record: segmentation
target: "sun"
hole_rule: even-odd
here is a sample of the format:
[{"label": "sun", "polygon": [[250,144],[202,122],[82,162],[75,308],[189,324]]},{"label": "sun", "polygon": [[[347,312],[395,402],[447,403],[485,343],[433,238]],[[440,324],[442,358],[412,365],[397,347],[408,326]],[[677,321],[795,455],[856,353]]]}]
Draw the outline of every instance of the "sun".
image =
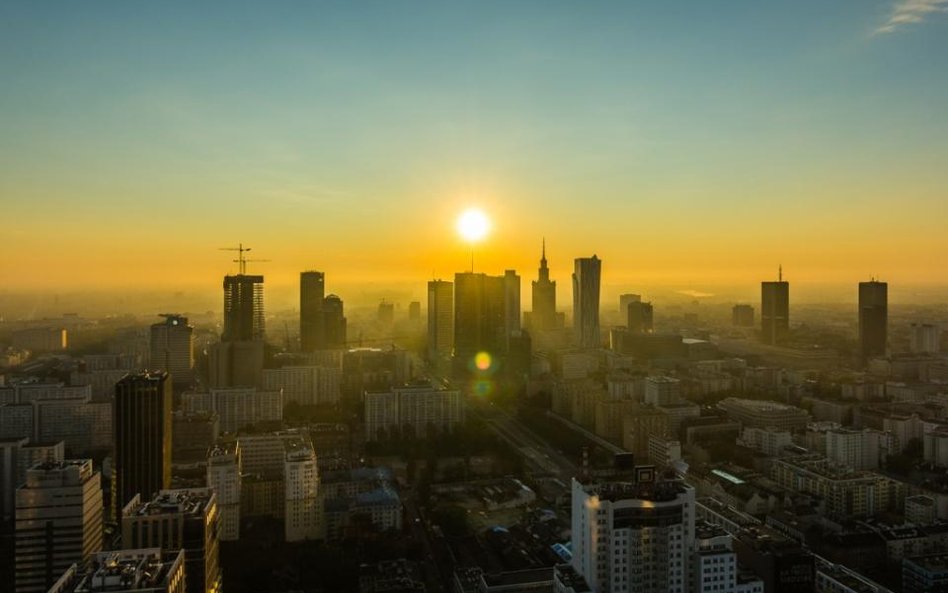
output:
[{"label": "sun", "polygon": [[486,215],[480,210],[475,208],[471,208],[463,212],[457,220],[457,231],[465,240],[472,243],[482,240],[488,233],[490,229],[490,222]]}]

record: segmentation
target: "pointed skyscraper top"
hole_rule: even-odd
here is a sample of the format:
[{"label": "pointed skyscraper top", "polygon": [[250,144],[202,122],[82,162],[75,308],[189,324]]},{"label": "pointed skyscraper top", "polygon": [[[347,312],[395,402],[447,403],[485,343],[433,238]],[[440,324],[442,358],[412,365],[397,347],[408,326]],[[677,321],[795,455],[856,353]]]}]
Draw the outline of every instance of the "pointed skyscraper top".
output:
[{"label": "pointed skyscraper top", "polygon": [[778,267],[778,281],[781,281],[782,283],[782,264],[779,264]]}]

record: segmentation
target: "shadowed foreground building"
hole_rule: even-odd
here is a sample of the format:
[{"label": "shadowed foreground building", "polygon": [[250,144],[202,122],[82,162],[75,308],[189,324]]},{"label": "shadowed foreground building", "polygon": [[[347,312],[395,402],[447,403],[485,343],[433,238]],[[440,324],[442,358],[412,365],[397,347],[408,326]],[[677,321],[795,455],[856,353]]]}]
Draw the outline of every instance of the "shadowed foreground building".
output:
[{"label": "shadowed foreground building", "polygon": [[114,444],[113,449],[112,506],[114,517],[119,518],[124,507],[138,494],[150,499],[156,492],[170,487],[172,459],[172,398],[171,383],[167,373],[161,372],[151,373],[145,372],[126,376],[116,384],[113,411]]},{"label": "shadowed foreground building", "polygon": [[163,490],[146,503],[136,496],[123,510],[121,522],[122,546],[127,549],[157,547],[169,552],[183,549],[187,593],[217,593],[222,587],[220,566],[218,557],[219,539],[219,518],[216,494],[208,487],[194,489]]},{"label": "shadowed foreground building", "polygon": [[83,567],[73,564],[49,590],[49,593],[186,593],[184,550],[164,552],[159,548],[147,548],[145,549],[111,551],[99,553],[89,566]]},{"label": "shadowed foreground building", "polygon": [[103,548],[103,505],[100,473],[94,471],[91,459],[44,463],[28,470],[25,484],[18,488],[16,495],[15,554],[15,569],[16,591],[22,593],[45,593],[72,564],[84,562]]}]

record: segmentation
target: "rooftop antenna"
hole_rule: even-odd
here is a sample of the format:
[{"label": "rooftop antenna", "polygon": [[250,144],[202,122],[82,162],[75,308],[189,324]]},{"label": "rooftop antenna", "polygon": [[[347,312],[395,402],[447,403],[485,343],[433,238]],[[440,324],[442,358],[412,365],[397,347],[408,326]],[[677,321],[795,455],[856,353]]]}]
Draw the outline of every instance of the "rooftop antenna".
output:
[{"label": "rooftop antenna", "polygon": [[782,283],[782,264],[779,264],[778,267],[778,281],[781,281]]}]

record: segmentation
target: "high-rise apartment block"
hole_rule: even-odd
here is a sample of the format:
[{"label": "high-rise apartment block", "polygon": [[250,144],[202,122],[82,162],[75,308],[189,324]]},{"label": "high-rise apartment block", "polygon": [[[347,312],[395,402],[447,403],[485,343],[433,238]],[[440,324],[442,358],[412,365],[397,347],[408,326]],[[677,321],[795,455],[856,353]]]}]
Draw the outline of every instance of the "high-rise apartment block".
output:
[{"label": "high-rise apartment block", "polygon": [[311,443],[294,441],[287,444],[284,472],[285,500],[285,541],[292,542],[320,538],[319,512],[320,500],[318,490],[318,480],[317,459]]},{"label": "high-rise apartment block", "polygon": [[84,562],[103,548],[103,503],[100,473],[93,471],[92,460],[84,459],[40,464],[27,471],[26,482],[16,492],[15,549],[15,571],[16,591],[20,593],[45,593],[72,564]]},{"label": "high-rise apartment block", "polygon": [[789,282],[782,280],[782,267],[776,281],[766,281],[761,283],[761,319],[762,341],[767,344],[775,344],[781,341],[787,334],[789,330]]},{"label": "high-rise apartment block", "polygon": [[859,335],[860,355],[865,358],[885,355],[887,350],[887,304],[888,286],[886,282],[872,281],[859,283],[858,295],[859,299]]},{"label": "high-rise apartment block", "polygon": [[113,425],[114,439],[113,454],[112,505],[114,517],[120,517],[122,509],[138,494],[150,499],[155,493],[170,486],[172,457],[172,397],[171,384],[168,374],[163,372],[145,373],[128,375],[116,384],[113,408]]},{"label": "high-rise apartment block", "polygon": [[444,432],[453,430],[455,426],[464,422],[465,404],[461,391],[437,388],[427,385],[401,387],[383,392],[365,392],[365,416],[366,438],[371,441],[383,439],[397,431],[409,430],[414,438],[427,438],[429,429]]},{"label": "high-rise apartment block", "polygon": [[447,359],[452,355],[454,344],[454,286],[451,282],[439,280],[428,281],[428,325],[427,330],[428,342],[427,346],[429,360]]},{"label": "high-rise apartment block", "polygon": [[695,539],[695,496],[693,488],[678,481],[656,480],[654,467],[639,467],[630,477],[599,480],[574,478],[572,482],[572,565],[594,591],[605,593],[685,593],[690,592],[691,562]]},{"label": "high-rise apartment block", "polygon": [[153,324],[150,329],[150,368],[169,373],[172,383],[177,386],[188,386],[191,382],[194,363],[194,347],[193,328],[189,325],[186,317],[170,314],[163,314],[164,322]]},{"label": "high-rise apartment block", "polygon": [[167,551],[184,550],[186,592],[191,593],[218,593],[221,589],[221,572],[219,562],[219,514],[215,492],[207,487],[192,489],[164,490],[144,502],[137,495],[123,509],[121,520],[122,546],[127,549],[158,548]]},{"label": "high-rise apartment block", "polygon": [[220,516],[220,541],[235,541],[239,539],[240,529],[240,511],[242,476],[242,469],[241,450],[238,442],[234,441],[213,448],[209,451],[207,459],[207,484],[216,494]]},{"label": "high-rise apartment block", "polygon": [[283,420],[284,399],[282,391],[265,391],[252,388],[236,388],[211,389],[207,392],[187,392],[181,395],[182,409],[188,412],[204,412],[216,414],[219,420],[220,432],[231,433],[261,423],[270,422],[277,423]]},{"label": "high-rise apartment block", "polygon": [[599,319],[601,268],[601,261],[596,255],[589,258],[577,258],[574,263],[573,284],[573,318],[575,342],[580,348],[601,348],[600,324]]}]

